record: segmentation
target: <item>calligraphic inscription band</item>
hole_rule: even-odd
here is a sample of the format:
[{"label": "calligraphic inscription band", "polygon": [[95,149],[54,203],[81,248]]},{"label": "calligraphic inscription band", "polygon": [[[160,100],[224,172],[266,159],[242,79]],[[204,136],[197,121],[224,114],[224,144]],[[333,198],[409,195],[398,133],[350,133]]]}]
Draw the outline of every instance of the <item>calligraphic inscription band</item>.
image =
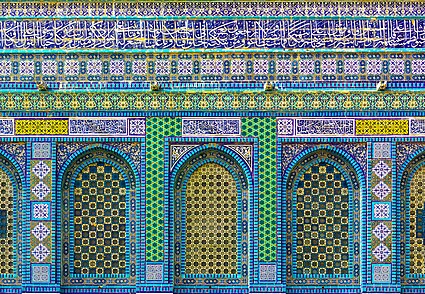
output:
[{"label": "calligraphic inscription band", "polygon": [[62,20],[40,20],[36,22],[29,20],[12,20],[0,22],[0,49],[77,49],[81,48],[94,49],[194,49],[198,48],[215,49],[238,49],[261,48],[277,49],[302,48],[421,48],[425,47],[424,19],[418,19],[414,21],[401,19],[359,20],[335,20],[331,19],[317,20],[256,20],[252,19],[240,20],[205,20],[196,19],[192,20]]}]

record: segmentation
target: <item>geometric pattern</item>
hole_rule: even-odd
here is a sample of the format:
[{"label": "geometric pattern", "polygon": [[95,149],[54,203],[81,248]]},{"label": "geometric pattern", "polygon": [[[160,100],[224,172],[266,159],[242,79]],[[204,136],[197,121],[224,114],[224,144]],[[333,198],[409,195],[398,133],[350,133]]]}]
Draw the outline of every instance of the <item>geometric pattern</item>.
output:
[{"label": "geometric pattern", "polygon": [[390,283],[391,281],[391,264],[381,264],[379,265],[375,264],[377,265],[372,265],[372,282],[375,283]]},{"label": "geometric pattern", "polygon": [[41,241],[47,237],[50,233],[50,231],[43,223],[39,223],[38,225],[33,228],[32,233],[39,241]]},{"label": "geometric pattern", "polygon": [[[318,16],[328,17],[329,16],[366,16],[370,17],[385,16],[404,16],[425,15],[425,3],[418,1],[412,2],[408,1],[402,6],[396,1],[386,1],[385,3],[375,2],[336,2],[331,6],[326,2],[308,3],[309,5],[299,6],[299,2],[254,2],[247,4],[247,2],[197,2],[196,5],[190,5],[186,2],[143,2],[136,5],[131,2],[111,2],[106,5],[97,5],[98,2],[68,2],[51,2],[45,3],[35,6],[30,2],[23,2],[21,6],[22,12],[18,15],[27,16],[37,15],[45,17],[57,16],[75,17],[83,15],[93,18],[97,16],[109,17],[114,16],[134,16],[138,18],[148,15],[155,17],[190,17],[196,16],[200,17],[211,16],[215,17],[222,16],[224,11],[230,11],[232,16],[272,16],[279,17],[283,15],[288,16],[305,16],[309,17]],[[7,2],[2,6],[5,11],[16,9],[16,2]],[[7,16],[7,11],[2,14]]]},{"label": "geometric pattern", "polygon": [[356,121],[356,135],[409,135],[409,120],[405,119],[381,119],[377,120],[371,119],[360,119]]},{"label": "geometric pattern", "polygon": [[[91,100],[88,94],[80,92],[71,92],[67,95],[54,91],[48,93],[38,92],[32,92],[34,99],[27,101],[33,111],[45,111],[46,107],[41,108],[36,100],[47,99],[47,109],[60,111],[73,110],[84,111],[86,103],[92,103],[92,110],[111,110],[111,108],[120,109],[124,103],[127,110],[144,111],[155,110],[159,108],[168,110],[191,111],[220,111],[248,109],[255,111],[274,111],[278,110],[285,111],[310,110],[308,111],[328,110],[328,104],[333,103],[333,111],[363,111],[378,107],[382,110],[395,110],[391,105],[395,102],[402,104],[405,110],[415,110],[425,108],[425,100],[420,99],[421,94],[413,94],[407,91],[402,95],[411,101],[403,105],[399,95],[389,92],[369,92],[356,93],[352,92],[342,93],[329,92],[325,95],[320,92],[309,91],[304,94],[294,95],[289,91],[277,91],[272,94],[269,101],[264,102],[264,96],[252,91],[229,92],[223,97],[217,94],[218,90],[206,95],[206,99],[199,99],[199,93],[187,92],[157,92],[138,98],[133,93],[126,91],[117,93],[99,92],[99,99]],[[21,104],[7,103],[7,101],[21,98],[20,93],[12,92],[2,94],[8,99],[0,99],[0,109],[10,111],[27,110]],[[81,104],[74,105],[67,100],[81,101]],[[157,121],[163,121],[164,117],[156,117]],[[364,103],[357,103],[358,99],[363,99]],[[257,118],[247,118],[262,120],[266,118],[261,117]],[[267,116],[267,121],[276,120]],[[173,117],[165,117],[171,120],[178,119]],[[409,135],[404,130],[401,135]],[[270,130],[276,130],[275,124]],[[382,100],[385,105],[378,105]],[[316,98],[315,104],[310,102]],[[225,97],[227,103],[222,103]],[[181,124],[178,132],[181,133]],[[376,135],[386,135],[382,133]]]},{"label": "geometric pattern", "polygon": [[382,243],[381,243],[372,251],[375,257],[381,262],[382,262],[386,259],[391,255],[391,251],[389,250],[387,246],[386,246]]},{"label": "geometric pattern", "polygon": [[[328,145],[321,142],[308,143],[291,140],[287,142],[283,141],[280,148],[280,166],[284,196],[281,202],[285,224],[280,231],[283,235],[282,260],[286,256],[286,266],[282,269],[286,274],[286,284],[288,288],[295,289],[294,293],[310,292],[307,287],[315,287],[323,282],[336,287],[347,281],[353,286],[359,286],[361,282],[361,273],[362,211],[361,207],[363,191],[361,180],[361,173],[354,167],[358,164],[367,168],[366,144],[352,145],[350,149],[342,144]],[[350,155],[344,155],[348,150]],[[279,265],[277,275],[279,278]]]},{"label": "geometric pattern", "polygon": [[50,202],[44,202],[46,203],[39,202],[37,203],[31,202],[32,206],[32,210],[31,208],[32,214],[32,220],[49,220],[50,218]]},{"label": "geometric pattern", "polygon": [[46,259],[50,252],[43,244],[39,244],[33,249],[32,253],[35,258],[40,262],[41,262]]},{"label": "geometric pattern", "polygon": [[144,119],[129,119],[129,134],[132,135],[145,135],[146,133],[146,123]]},{"label": "geometric pattern", "polygon": [[38,184],[33,187],[32,191],[35,196],[39,199],[42,200],[50,193],[50,190],[48,186],[43,182],[39,182]]},{"label": "geometric pattern", "polygon": [[[173,211],[173,245],[174,251],[172,257],[174,261],[173,281],[176,287],[185,287],[190,283],[191,287],[205,285],[206,278],[210,281],[210,285],[219,286],[247,286],[249,275],[249,197],[250,193],[249,182],[245,176],[248,172],[247,168],[229,154],[227,150],[223,148],[224,144],[211,143],[212,148],[207,142],[203,150],[186,159],[171,178],[170,187],[173,187],[172,196],[174,200]],[[193,266],[197,262],[197,267]]]},{"label": "geometric pattern", "polygon": [[185,274],[237,274],[238,251],[237,232],[237,199],[238,197],[236,183],[231,174],[223,167],[215,163],[206,163],[197,169],[190,177],[187,183],[186,200],[186,237]]},{"label": "geometric pattern", "polygon": [[372,267],[372,281],[374,281],[375,271],[379,271],[379,267],[384,260],[388,264],[392,262],[390,255],[393,247],[392,228],[391,217],[392,185],[393,181],[392,176],[392,168],[393,164],[390,156],[391,152],[392,143],[388,142],[381,142],[372,144],[372,156],[378,159],[371,160],[370,164],[373,167],[370,173],[371,200],[371,216],[369,228],[372,237],[368,241],[370,248],[370,252]]},{"label": "geometric pattern", "polygon": [[[99,143],[92,144],[88,143],[65,142],[57,145],[56,157],[60,167],[64,171],[58,187],[61,198],[61,214],[62,224],[58,233],[61,249],[59,257],[61,266],[61,271],[58,277],[65,286],[82,288],[102,285],[106,288],[115,287],[134,287],[139,276],[139,266],[141,262],[140,239],[142,227],[139,217],[143,215],[140,203],[139,173],[142,169],[135,165],[141,164],[142,143],[134,142],[111,142],[107,144]],[[107,148],[116,148],[116,152]],[[122,156],[117,152],[124,152]]]},{"label": "geometric pattern", "polygon": [[249,137],[257,137],[259,141],[259,157],[258,162],[259,170],[258,174],[259,178],[258,182],[259,188],[259,255],[260,261],[265,261],[267,262],[276,260],[276,188],[276,124],[276,119],[268,117],[246,117],[242,119],[242,136]]},{"label": "geometric pattern", "polygon": [[391,158],[391,143],[385,142],[375,142],[377,143],[373,143],[373,158],[377,159],[382,158],[388,159]]},{"label": "geometric pattern", "polygon": [[375,228],[373,231],[374,235],[381,241],[382,241],[391,234],[391,230],[383,223],[379,223],[379,225],[375,227]]},{"label": "geometric pattern", "polygon": [[60,119],[47,119],[39,120],[23,119],[19,119],[15,121],[15,129],[16,135],[41,135],[45,134],[54,135],[64,135],[68,134],[68,120]]},{"label": "geometric pattern", "polygon": [[33,167],[32,171],[41,181],[50,171],[50,170],[49,166],[44,163],[43,161],[39,161],[39,163],[38,163]]},{"label": "geometric pattern", "polygon": [[276,269],[276,264],[260,264],[259,267],[259,278],[261,282],[275,282],[277,273],[276,274],[277,267]]},{"label": "geometric pattern", "polygon": [[383,179],[391,170],[389,166],[383,161],[379,161],[372,169],[375,174],[381,179]]},{"label": "geometric pattern", "polygon": [[126,193],[127,195],[126,183],[122,174],[118,169],[108,163],[100,162],[96,162],[88,165],[82,169],[75,179],[73,212],[74,216],[74,274],[96,274],[100,275],[121,274],[126,274]]},{"label": "geometric pattern", "polygon": [[31,269],[32,274],[31,275],[31,279],[33,283],[50,283],[50,265],[48,264],[32,264]]},{"label": "geometric pattern", "polygon": [[13,236],[14,226],[13,209],[14,205],[13,200],[13,187],[10,178],[3,169],[0,169],[0,274],[13,274],[14,270],[13,264],[14,256]]},{"label": "geometric pattern", "polygon": [[372,189],[372,192],[381,200],[382,200],[388,196],[390,192],[391,192],[389,187],[385,183],[381,181]]},{"label": "geometric pattern", "polygon": [[293,241],[296,243],[295,262],[295,273],[307,275],[310,274],[330,275],[349,274],[349,193],[347,183],[343,175],[336,167],[325,162],[320,162],[309,167],[300,177],[296,190],[296,237]]},{"label": "geometric pattern", "polygon": [[146,235],[146,261],[160,261],[163,257],[163,206],[164,192],[163,187],[164,173],[163,169],[164,163],[164,145],[160,142],[164,142],[164,138],[170,136],[179,136],[181,133],[181,118],[163,117],[164,118],[154,117],[149,117],[146,121],[146,185],[146,191],[150,191],[146,195],[146,224],[147,228]]},{"label": "geometric pattern", "polygon": [[163,280],[163,264],[158,264],[148,263],[146,266],[146,280],[149,281],[153,281],[162,282]]},{"label": "geometric pattern", "polygon": [[280,135],[293,135],[294,131],[294,119],[279,118],[278,120],[277,118],[277,133]]},{"label": "geometric pattern", "polygon": [[47,142],[33,142],[32,145],[32,158],[35,159],[47,159],[51,157],[51,143]]},{"label": "geometric pattern", "polygon": [[375,220],[390,220],[391,218],[391,203],[387,202],[384,203],[374,202],[372,204],[372,219]]},{"label": "geometric pattern", "polygon": [[413,176],[410,183],[410,254],[410,274],[425,274],[424,260],[425,252],[425,240],[423,222],[424,224],[424,214],[423,214],[425,202],[425,195],[424,191],[425,185],[425,166],[423,166],[417,170]]}]

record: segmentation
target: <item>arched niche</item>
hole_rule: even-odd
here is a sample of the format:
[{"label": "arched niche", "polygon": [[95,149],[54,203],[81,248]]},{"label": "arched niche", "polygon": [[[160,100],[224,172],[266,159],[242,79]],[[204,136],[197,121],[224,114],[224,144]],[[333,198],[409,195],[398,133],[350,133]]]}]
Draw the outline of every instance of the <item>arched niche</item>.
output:
[{"label": "arched niche", "polygon": [[73,158],[63,170],[60,186],[61,204],[61,223],[60,227],[62,248],[61,257],[61,286],[82,286],[107,287],[120,285],[124,288],[129,287],[135,287],[137,278],[137,267],[138,215],[137,190],[139,189],[134,170],[126,158],[116,151],[105,149],[101,147],[95,147],[84,150]]},{"label": "arched niche", "polygon": [[249,198],[251,186],[247,176],[247,168],[241,164],[241,159],[236,159],[230,150],[213,148],[207,148],[196,151],[177,166],[173,176],[172,192],[173,210],[173,233],[174,283],[175,291],[184,292],[191,288],[203,289],[216,288],[247,288],[249,279]]},{"label": "arched niche", "polygon": [[422,151],[405,164],[405,168],[401,168],[399,181],[400,191],[400,223],[401,227],[400,232],[400,260],[401,266],[400,271],[401,285],[419,287],[425,285],[425,248],[424,221],[425,217],[424,213],[425,197],[425,153]]},{"label": "arched niche", "polygon": [[22,172],[7,154],[0,154],[0,289],[2,285],[10,287],[19,286],[22,284],[22,253],[22,241],[23,243],[22,227],[23,207],[22,209],[23,195]]},{"label": "arched niche", "polygon": [[284,190],[286,201],[282,207],[285,211],[286,224],[280,224],[285,227],[286,236],[285,240],[286,256],[286,282],[289,289],[300,284],[313,287],[324,288],[341,285],[341,283],[347,283],[351,286],[360,286],[360,270],[361,204],[361,183],[359,179],[359,168],[354,166],[348,157],[344,153],[328,149],[316,149],[305,153],[294,162],[287,174]]}]

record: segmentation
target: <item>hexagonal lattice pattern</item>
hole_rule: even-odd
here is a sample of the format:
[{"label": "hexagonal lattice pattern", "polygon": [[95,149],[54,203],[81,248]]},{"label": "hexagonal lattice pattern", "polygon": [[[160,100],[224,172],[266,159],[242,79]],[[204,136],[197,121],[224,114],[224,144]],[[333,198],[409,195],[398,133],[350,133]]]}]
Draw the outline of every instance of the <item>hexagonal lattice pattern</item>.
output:
[{"label": "hexagonal lattice pattern", "polygon": [[259,211],[260,216],[259,231],[260,242],[259,255],[261,261],[272,261],[276,259],[276,122],[275,118],[266,117],[264,118],[242,118],[242,128],[243,136],[247,136],[258,137],[260,146],[259,161]]},{"label": "hexagonal lattice pattern", "polygon": [[214,163],[208,163],[198,168],[190,177],[187,183],[186,200],[186,255],[185,274],[237,274],[237,199],[238,195],[236,183],[232,176],[226,169],[219,165]]},{"label": "hexagonal lattice pattern", "polygon": [[97,162],[84,167],[76,177],[74,189],[74,274],[126,274],[126,183],[122,173],[112,165],[102,162]]},{"label": "hexagonal lattice pattern", "polygon": [[168,136],[179,136],[181,133],[181,118],[167,118],[149,117],[146,121],[146,200],[146,261],[160,261],[163,257],[163,214],[164,192],[164,139]]}]

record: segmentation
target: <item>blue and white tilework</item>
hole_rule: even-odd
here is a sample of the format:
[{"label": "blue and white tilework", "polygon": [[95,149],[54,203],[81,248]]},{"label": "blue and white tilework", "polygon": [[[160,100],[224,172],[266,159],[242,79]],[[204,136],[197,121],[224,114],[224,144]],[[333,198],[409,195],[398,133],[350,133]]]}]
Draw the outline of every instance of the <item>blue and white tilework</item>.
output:
[{"label": "blue and white tilework", "polygon": [[38,283],[36,284],[43,283],[50,283],[51,276],[51,272],[50,264],[33,264],[31,267],[31,279],[32,283]]},{"label": "blue and white tilework", "polygon": [[225,118],[221,119],[215,118],[214,119],[208,118],[194,118],[196,119],[188,118],[184,118],[182,121],[182,135],[185,136],[241,136],[241,122],[239,118]]}]

